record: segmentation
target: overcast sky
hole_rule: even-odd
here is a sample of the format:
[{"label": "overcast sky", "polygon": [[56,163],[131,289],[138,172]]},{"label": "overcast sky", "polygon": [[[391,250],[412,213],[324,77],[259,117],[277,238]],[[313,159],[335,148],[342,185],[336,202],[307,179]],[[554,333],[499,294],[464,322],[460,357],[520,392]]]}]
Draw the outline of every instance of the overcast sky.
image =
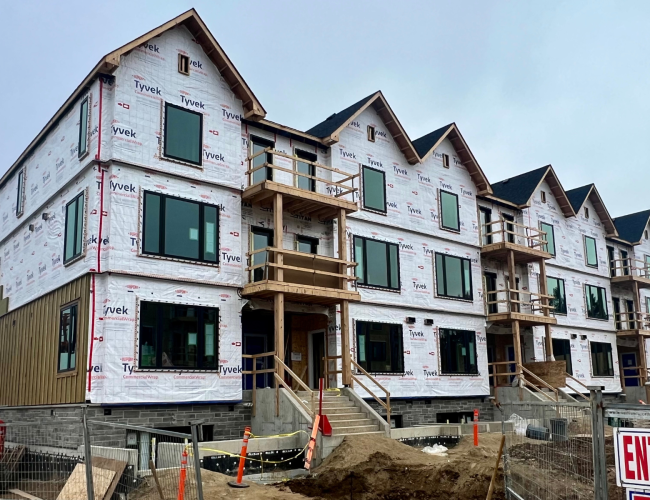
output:
[{"label": "overcast sky", "polygon": [[331,114],[380,89],[412,139],[455,121],[491,183],[551,163],[566,190],[595,181],[613,217],[649,208],[650,66],[650,1],[603,2],[589,1],[416,1],[406,0],[344,1],[216,0],[176,1],[114,0],[103,2],[71,0],[61,1],[0,0],[0,43],[4,48],[0,70],[0,171],[4,173],[103,55],[194,6],[267,110],[267,118],[305,131]]}]

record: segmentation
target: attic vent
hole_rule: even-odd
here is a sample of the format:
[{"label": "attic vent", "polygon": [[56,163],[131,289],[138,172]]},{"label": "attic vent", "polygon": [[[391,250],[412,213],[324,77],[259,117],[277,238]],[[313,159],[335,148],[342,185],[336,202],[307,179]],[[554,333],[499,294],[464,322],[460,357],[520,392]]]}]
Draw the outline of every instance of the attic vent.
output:
[{"label": "attic vent", "polygon": [[544,203],[546,203],[546,195],[545,191],[540,191],[541,202]]},{"label": "attic vent", "polygon": [[443,154],[442,157],[442,163],[444,168],[449,168],[449,155],[445,154]]},{"label": "attic vent", "polygon": [[368,125],[367,130],[367,135],[368,141],[373,142],[375,142],[375,127],[370,125]]},{"label": "attic vent", "polygon": [[178,62],[178,69],[179,73],[186,75],[189,75],[189,56],[185,55],[179,53]]},{"label": "attic vent", "polygon": [[589,219],[589,211],[588,207],[584,207],[584,214],[585,218]]}]

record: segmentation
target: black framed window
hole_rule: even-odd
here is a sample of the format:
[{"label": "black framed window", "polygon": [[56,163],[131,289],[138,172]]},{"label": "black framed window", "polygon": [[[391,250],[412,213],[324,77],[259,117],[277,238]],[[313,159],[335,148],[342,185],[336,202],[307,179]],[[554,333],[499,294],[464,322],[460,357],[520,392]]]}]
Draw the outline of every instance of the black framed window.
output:
[{"label": "black framed window", "polygon": [[401,324],[395,324],[377,323],[361,321],[356,321],[357,347],[357,363],[370,373],[404,373],[403,333]]},{"label": "black framed window", "polygon": [[608,263],[610,275],[610,277],[612,277],[616,276],[615,250],[614,247],[608,246],[607,247]]},{"label": "black framed window", "polygon": [[21,169],[18,174],[17,192],[16,211],[16,216],[21,216],[24,211],[24,184],[25,170]]},{"label": "black framed window", "polygon": [[469,300],[473,300],[472,287],[471,264],[470,259],[462,258],[449,255],[436,253],[435,255],[436,265],[436,277],[437,295],[441,297]]},{"label": "black framed window", "polygon": [[453,193],[441,190],[439,192],[440,199],[441,221],[441,228],[456,231],[460,231],[459,207],[458,202],[458,196]]},{"label": "black framed window", "polygon": [[607,320],[608,318],[608,313],[606,295],[606,290],[601,287],[590,285],[585,285],[585,290],[587,313],[588,318]]},{"label": "black framed window", "polygon": [[62,372],[71,371],[76,369],[76,354],[78,304],[75,303],[64,307],[60,311],[59,336],[58,359],[58,372]]},{"label": "black framed window", "polygon": [[356,270],[357,282],[358,284],[390,289],[395,290],[400,290],[399,253],[399,248],[397,244],[385,242],[359,236],[354,236],[354,246],[355,260],[357,263]]},{"label": "black framed window", "polygon": [[[306,162],[317,162],[317,154],[307,152],[302,150],[296,149],[295,154],[298,158],[295,162],[295,168],[297,172],[315,177],[316,173],[316,169],[314,165]],[[316,180],[311,178],[298,175],[296,175],[296,185],[298,188],[314,192],[316,191]],[[305,160],[307,161],[300,161]]]},{"label": "black framed window", "polygon": [[80,104],[79,130],[78,145],[78,158],[83,157],[88,151],[88,117],[89,109],[88,96]]},{"label": "black framed window", "polygon": [[567,314],[567,309],[565,289],[565,283],[563,279],[551,277],[547,277],[547,293],[555,298],[549,300],[549,305],[553,306],[555,314]]},{"label": "black framed window", "polygon": [[573,376],[571,356],[571,349],[570,340],[566,339],[559,339],[553,338],[552,341],[553,354],[556,361],[560,361],[564,360],[566,363],[566,372]]},{"label": "black framed window", "polygon": [[252,174],[251,186],[265,180],[273,180],[273,169],[269,167],[263,167],[264,163],[273,164],[273,154],[269,152],[258,154],[268,148],[275,149],[275,144],[273,141],[250,135],[251,149],[251,155],[256,155],[251,162],[251,169],[255,170]]},{"label": "black framed window", "polygon": [[552,256],[556,256],[556,252],[554,236],[554,230],[553,225],[542,222],[540,224],[540,230],[545,232],[546,234],[541,237],[547,242],[543,246],[543,250],[549,252]]},{"label": "black framed window", "polygon": [[166,102],[165,107],[164,134],[164,149],[163,153],[165,157],[187,162],[196,165],[202,165],[202,140],[203,114]]},{"label": "black framed window", "polygon": [[490,208],[484,207],[479,207],[479,217],[481,236],[481,244],[484,245],[492,244],[493,240],[491,233],[492,231],[491,218],[492,212]]},{"label": "black framed window", "polygon": [[590,267],[598,268],[597,251],[595,238],[584,235],[584,239],[585,253],[586,265]]},{"label": "black framed window", "polygon": [[319,240],[316,238],[309,237],[301,235],[296,236],[296,249],[301,252],[314,254],[318,254],[318,248]]},{"label": "black framed window", "polygon": [[144,192],[143,253],[210,263],[219,263],[219,208],[215,206],[152,192]]},{"label": "black framed window", "polygon": [[621,263],[623,274],[624,275],[626,276],[630,274],[630,267],[628,257],[628,252],[623,250],[620,250],[621,259]]},{"label": "black framed window", "polygon": [[83,243],[84,235],[83,231],[84,215],[84,193],[82,192],[66,205],[65,214],[66,212],[65,224],[64,247],[64,264],[80,256],[83,250]]},{"label": "black framed window", "polygon": [[502,213],[501,215],[503,220],[506,222],[502,223],[505,225],[504,230],[507,234],[506,238],[507,242],[515,243],[515,229],[514,222],[515,218],[513,215]]},{"label": "black framed window", "polygon": [[216,370],[218,366],[218,342],[219,308],[151,302],[140,302],[139,369],[173,369]]},{"label": "black framed window", "polygon": [[614,376],[614,372],[612,356],[612,347],[610,343],[590,342],[591,359],[592,367],[592,376],[597,377],[609,377]]},{"label": "black framed window", "polygon": [[385,172],[364,165],[362,168],[363,182],[363,207],[367,209],[378,211],[383,213],[387,213],[386,200],[386,193]]},{"label": "black framed window", "polygon": [[468,331],[442,328],[439,330],[440,342],[440,351],[441,375],[452,375],[463,374],[474,375],[478,374],[476,340],[476,335],[474,331]]}]

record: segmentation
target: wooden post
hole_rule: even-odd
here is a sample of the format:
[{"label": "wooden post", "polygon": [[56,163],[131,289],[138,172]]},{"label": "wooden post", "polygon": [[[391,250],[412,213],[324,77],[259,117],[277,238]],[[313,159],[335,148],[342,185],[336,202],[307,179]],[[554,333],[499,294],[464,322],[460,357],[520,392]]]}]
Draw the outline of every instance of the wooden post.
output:
[{"label": "wooden post", "polygon": [[[548,323],[545,327],[545,339],[546,361],[555,361],[553,350],[551,327]],[[540,263],[539,288],[540,294],[549,295],[545,260],[541,259]],[[541,304],[548,306],[549,304],[549,299],[542,297]],[[543,316],[549,316],[551,311],[547,308],[543,308]]]},{"label": "wooden post", "polygon": [[[519,321],[513,321],[512,325],[513,339],[513,343],[515,354],[516,371],[519,371],[522,364],[522,358],[520,336],[520,328]],[[517,379],[523,379],[523,373],[517,375]]]},{"label": "wooden post", "polygon": [[[515,355],[516,371],[519,371],[520,367],[522,364],[522,358],[520,336],[520,330],[519,321],[515,320],[512,324],[513,344]],[[509,277],[510,300],[517,300],[518,294],[511,290],[516,290],[515,261],[513,250],[509,250],[507,256],[507,261]],[[519,304],[510,302],[510,312],[519,312]],[[523,378],[523,374],[519,374],[516,378],[520,381],[519,384],[521,387],[521,379]]]},{"label": "wooden post", "polygon": [[[273,200],[274,222],[274,247],[278,249],[283,249],[283,203],[282,194],[276,193]],[[281,282],[283,281],[283,269],[280,267],[275,267],[275,280]],[[283,254],[278,252],[274,252],[275,256],[274,262],[280,266],[283,264]]]},{"label": "wooden post", "polygon": [[341,338],[342,360],[342,382],[344,386],[349,386],[351,383],[351,357],[349,341],[349,304],[347,300],[343,300],[340,305],[341,313]]},{"label": "wooden post", "polygon": [[[346,217],[346,213],[344,209],[340,209],[338,217],[338,257],[340,260],[347,261],[347,235],[346,228],[347,224]],[[347,274],[347,266],[343,264],[340,264],[339,269],[339,274]],[[341,277],[340,282],[340,289],[347,289],[347,280]]]}]

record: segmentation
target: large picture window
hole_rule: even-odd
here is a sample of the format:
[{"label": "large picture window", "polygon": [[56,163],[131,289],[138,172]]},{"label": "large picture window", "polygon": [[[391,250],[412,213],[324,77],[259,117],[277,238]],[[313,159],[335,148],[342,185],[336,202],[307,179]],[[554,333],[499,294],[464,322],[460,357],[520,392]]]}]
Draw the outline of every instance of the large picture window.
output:
[{"label": "large picture window", "polygon": [[140,309],[139,357],[138,364],[140,369],[169,369],[214,370],[218,369],[218,340],[219,312],[217,308],[150,302],[141,302]]},{"label": "large picture window", "polygon": [[608,318],[608,313],[606,297],[606,291],[604,288],[591,285],[585,285],[585,293],[586,299],[587,315],[589,318],[607,320]]},{"label": "large picture window", "polygon": [[367,209],[378,211],[383,213],[387,213],[386,200],[386,195],[385,172],[370,167],[364,166],[362,167],[363,179],[363,207]]},{"label": "large picture window", "polygon": [[566,372],[573,376],[572,365],[570,340],[566,339],[561,339],[553,338],[552,341],[553,354],[556,361],[560,361],[564,360],[566,363]]},{"label": "large picture window", "polygon": [[144,192],[143,254],[149,254],[212,263],[218,263],[219,251],[218,245],[219,239],[219,207],[151,192]]},{"label": "large picture window", "polygon": [[555,256],[556,252],[554,236],[554,230],[553,225],[542,222],[540,224],[540,230],[546,233],[541,239],[544,239],[546,243],[543,246],[543,250],[549,253],[553,256]]},{"label": "large picture window", "polygon": [[80,109],[79,126],[78,149],[78,158],[82,158],[88,151],[88,117],[89,113],[88,100],[88,96],[81,102]]},{"label": "large picture window", "polygon": [[441,374],[444,375],[469,374],[474,375],[478,374],[476,340],[476,336],[474,331],[469,331],[449,329],[439,329],[440,341],[440,352]]},{"label": "large picture window", "polygon": [[169,103],[165,103],[164,138],[164,156],[170,158],[190,163],[196,165],[202,165],[202,136],[203,114],[183,108]]},{"label": "large picture window", "polygon": [[590,342],[592,369],[592,376],[597,377],[609,377],[614,376],[614,372],[612,356],[612,347],[610,343]]},{"label": "large picture window", "polygon": [[473,300],[472,289],[471,262],[469,259],[457,257],[450,255],[435,253],[436,267],[436,285],[437,295],[441,297],[469,300]]},{"label": "large picture window", "polygon": [[59,336],[58,361],[58,372],[63,372],[75,370],[76,366],[77,321],[78,304],[72,304],[61,309],[60,313]]},{"label": "large picture window", "polygon": [[402,325],[356,321],[357,345],[357,363],[370,373],[403,373],[404,369]]},{"label": "large picture window", "polygon": [[555,298],[549,300],[549,305],[554,306],[554,314],[567,314],[567,309],[565,289],[565,284],[563,279],[547,277],[547,293]]},{"label": "large picture window", "polygon": [[354,248],[355,260],[357,263],[356,270],[357,282],[358,284],[390,289],[395,290],[400,290],[399,255],[399,248],[397,244],[379,241],[354,235]]},{"label": "large picture window", "polygon": [[459,208],[457,195],[446,191],[440,190],[439,193],[440,197],[441,221],[441,228],[456,231],[460,231]]},{"label": "large picture window", "polygon": [[596,241],[593,237],[591,237],[584,235],[584,241],[586,260],[586,266],[598,268]]},{"label": "large picture window", "polygon": [[66,205],[65,231],[64,242],[64,264],[73,260],[82,255],[84,235],[83,229],[84,217],[84,193],[81,193]]}]

